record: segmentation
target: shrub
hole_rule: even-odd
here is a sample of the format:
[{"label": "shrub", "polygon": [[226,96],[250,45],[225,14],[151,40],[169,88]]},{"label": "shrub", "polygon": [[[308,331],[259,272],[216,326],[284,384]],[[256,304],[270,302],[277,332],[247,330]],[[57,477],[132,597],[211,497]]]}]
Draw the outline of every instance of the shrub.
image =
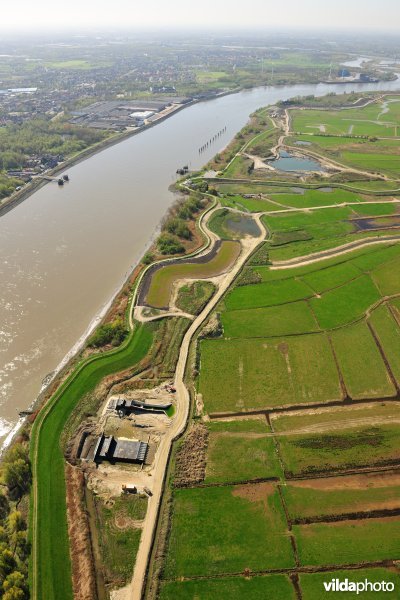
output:
[{"label": "shrub", "polygon": [[92,347],[101,347],[108,344],[112,344],[114,346],[119,346],[126,337],[128,333],[122,321],[119,319],[112,323],[108,323],[100,326],[91,337],[89,340],[88,345]]},{"label": "shrub", "polygon": [[178,254],[184,251],[184,247],[180,241],[173,235],[168,233],[163,233],[165,234],[160,235],[157,241],[157,245],[161,254],[165,255],[172,254]]},{"label": "shrub", "polygon": [[187,240],[191,238],[191,231],[187,225],[182,219],[174,217],[174,218],[169,219],[165,225],[165,230],[171,234],[175,234],[179,237]]},{"label": "shrub", "polygon": [[143,256],[142,261],[142,263],[146,265],[150,264],[154,261],[154,257],[152,253],[148,252]]},{"label": "shrub", "polygon": [[4,462],[3,478],[10,495],[14,498],[19,498],[29,489],[31,481],[31,472],[28,446],[25,444],[15,444],[5,457]]}]

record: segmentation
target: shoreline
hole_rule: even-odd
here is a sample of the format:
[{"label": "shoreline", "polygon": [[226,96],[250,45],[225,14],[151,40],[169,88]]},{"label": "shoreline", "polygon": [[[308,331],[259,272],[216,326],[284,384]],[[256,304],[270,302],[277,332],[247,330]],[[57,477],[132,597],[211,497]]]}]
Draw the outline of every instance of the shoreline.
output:
[{"label": "shoreline", "polygon": [[[92,318],[85,330],[56,366],[53,371],[44,376],[43,382],[39,392],[29,405],[25,410],[34,412],[36,407],[40,410],[39,404],[44,400],[45,395],[49,390],[51,385],[58,387],[61,383],[60,379],[67,370],[71,367],[73,362],[84,347],[88,339],[93,332],[101,323],[107,315],[116,300],[133,275],[141,260],[144,255],[152,246],[159,233],[161,220],[148,241],[140,251],[138,257],[128,269],[120,282],[115,288],[110,297],[104,303]],[[29,415],[19,416],[18,420],[7,433],[4,438],[0,443],[0,460],[4,453],[12,444],[20,429],[24,426]]]},{"label": "shoreline", "polygon": [[[202,102],[213,100],[244,91],[245,88],[238,88],[238,89],[226,91],[209,98],[205,98],[195,99],[185,104],[180,105],[174,110],[162,116],[151,123],[142,126],[134,130],[124,131],[99,142],[98,143],[83,150],[78,154],[67,159],[55,167],[41,174],[50,177],[59,175],[65,170],[78,164],[107,149],[147,130],[154,127],[178,113],[187,108]],[[0,217],[15,208],[44,186],[53,182],[40,178],[30,182],[21,190],[4,199],[0,204]]]},{"label": "shoreline", "polygon": [[[152,235],[141,251],[139,256],[130,267],[109,298],[95,314],[82,334],[57,365],[54,370],[45,376],[40,391],[30,404],[27,410],[33,410],[43,399],[46,393],[52,385],[59,385],[58,379],[62,376],[82,349],[90,335],[105,317],[120,293],[133,274],[145,252],[150,248],[159,232],[161,219]],[[245,87],[223,92],[213,97],[194,100],[186,104],[179,106],[176,110],[164,115],[152,123],[132,131],[123,132],[84,150],[76,156],[66,160],[48,173],[55,175],[97,154],[104,150],[146,130],[171,117],[182,110],[201,102],[206,102],[247,90]],[[17,206],[44,185],[51,182],[44,180],[34,180],[28,189],[23,190],[18,197],[11,197],[0,205],[0,217],[7,212]],[[25,423],[28,415],[19,418],[0,443],[0,458],[8,447],[12,444],[13,440]],[[267,86],[258,86],[247,89],[252,91],[258,87],[269,87]],[[281,87],[287,84],[277,85],[272,87]],[[225,181],[218,179],[211,179],[211,181]]]},{"label": "shoreline", "polygon": [[[269,85],[253,86],[249,88],[241,87],[232,90],[228,90],[208,98],[195,99],[185,104],[178,106],[175,110],[164,115],[152,123],[142,126],[132,131],[123,131],[81,151],[78,155],[72,156],[43,174],[50,176],[55,176],[59,175],[68,168],[72,167],[101,152],[129,138],[139,134],[155,126],[185,109],[199,103],[206,102],[245,91],[251,91],[260,87],[271,87],[275,88],[296,86],[303,82],[287,83]],[[52,182],[45,179],[36,179],[26,185],[24,189],[14,193],[0,202],[0,217],[19,205],[44,186]],[[325,82],[319,80],[318,82],[304,85],[318,85]],[[396,79],[388,80],[388,83],[400,79],[400,75]],[[390,93],[389,89],[384,93]]]},{"label": "shoreline", "polygon": [[[161,230],[162,218],[147,242],[138,253],[138,258],[131,264],[121,280],[117,285],[109,298],[96,313],[93,317],[85,330],[56,366],[54,370],[44,376],[43,382],[39,392],[30,404],[26,410],[35,412],[37,406],[45,399],[46,393],[50,390],[51,386],[55,386],[55,391],[61,384],[63,375],[71,368],[73,368],[73,362],[78,356],[90,336],[105,318],[126,285],[130,280],[145,254],[154,244]],[[6,435],[0,445],[0,459],[7,448],[11,446],[20,429],[24,426],[29,415],[19,417],[17,421]],[[175,257],[158,260],[155,264],[162,263],[177,259]],[[144,269],[142,273],[138,273],[139,282],[142,276],[151,265],[147,265]],[[204,250],[204,244],[194,251],[194,255]],[[183,255],[179,258],[189,258],[193,255],[193,251],[187,255]],[[127,320],[131,321],[131,309]],[[202,216],[207,213],[209,209],[206,209]],[[38,406],[38,410],[41,410],[41,406]],[[54,393],[50,392],[50,397]]]}]

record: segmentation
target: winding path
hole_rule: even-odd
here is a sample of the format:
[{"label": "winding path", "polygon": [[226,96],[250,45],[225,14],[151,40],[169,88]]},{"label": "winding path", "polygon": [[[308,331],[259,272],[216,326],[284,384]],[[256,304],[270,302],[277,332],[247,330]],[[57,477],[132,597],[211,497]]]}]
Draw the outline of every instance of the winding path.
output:
[{"label": "winding path", "polygon": [[[260,235],[255,238],[247,238],[242,241],[242,250],[238,259],[229,272],[221,279],[218,290],[203,310],[194,320],[185,334],[181,346],[175,374],[176,402],[176,412],[170,428],[162,439],[155,458],[152,488],[153,495],[149,499],[147,512],[143,524],[143,531],[137,555],[133,577],[130,586],[112,593],[113,600],[129,598],[135,600],[141,599],[154,535],[163,488],[164,479],[169,458],[171,446],[174,440],[182,434],[188,421],[190,404],[190,396],[184,380],[190,345],[195,334],[220,300],[252,253],[265,239],[266,231],[259,214],[254,215],[260,229]],[[214,236],[204,223],[204,230],[207,236]]]},{"label": "winding path", "polygon": [[270,265],[270,269],[273,270],[286,269],[308,265],[318,261],[336,257],[370,245],[383,244],[392,244],[400,241],[400,234],[396,235],[366,238],[347,243],[333,248],[286,260],[280,261],[275,261]]}]

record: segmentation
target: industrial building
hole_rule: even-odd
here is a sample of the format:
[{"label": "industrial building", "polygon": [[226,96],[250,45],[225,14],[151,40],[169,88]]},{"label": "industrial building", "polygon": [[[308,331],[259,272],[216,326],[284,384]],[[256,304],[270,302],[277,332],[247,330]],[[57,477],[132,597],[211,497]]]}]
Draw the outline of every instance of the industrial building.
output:
[{"label": "industrial building", "polygon": [[164,412],[170,408],[173,402],[144,402],[136,399],[114,398],[108,403],[108,410],[115,410],[121,416],[128,415],[137,412]]},{"label": "industrial building", "polygon": [[98,439],[94,451],[93,461],[98,462],[106,461],[113,462],[138,463],[141,464],[145,461],[149,447],[147,443],[140,441],[121,438],[114,438],[114,436],[105,436],[103,433]]},{"label": "industrial building", "polygon": [[83,126],[112,130],[122,130],[128,127],[139,127],[143,125],[146,120],[155,116],[172,107],[172,105],[182,105],[191,99],[181,98],[166,97],[161,100],[146,100],[140,101],[116,100],[96,102],[86,107],[74,112],[70,123]]}]

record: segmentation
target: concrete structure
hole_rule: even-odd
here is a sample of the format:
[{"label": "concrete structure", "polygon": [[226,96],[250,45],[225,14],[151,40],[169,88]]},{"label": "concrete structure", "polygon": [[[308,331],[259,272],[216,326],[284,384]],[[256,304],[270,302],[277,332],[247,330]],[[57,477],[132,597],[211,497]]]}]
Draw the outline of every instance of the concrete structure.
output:
[{"label": "concrete structure", "polygon": [[131,440],[123,438],[114,438],[114,436],[105,436],[103,433],[98,439],[94,451],[94,456],[93,461],[98,462],[106,461],[113,462],[118,462],[137,463],[141,464],[145,461],[148,449],[148,444],[144,442],[136,440]]},{"label": "concrete structure", "polygon": [[151,412],[164,412],[170,408],[173,402],[154,402],[145,402],[135,399],[115,398],[110,401],[108,405],[108,409],[114,410],[123,416],[136,412],[148,411]]}]

